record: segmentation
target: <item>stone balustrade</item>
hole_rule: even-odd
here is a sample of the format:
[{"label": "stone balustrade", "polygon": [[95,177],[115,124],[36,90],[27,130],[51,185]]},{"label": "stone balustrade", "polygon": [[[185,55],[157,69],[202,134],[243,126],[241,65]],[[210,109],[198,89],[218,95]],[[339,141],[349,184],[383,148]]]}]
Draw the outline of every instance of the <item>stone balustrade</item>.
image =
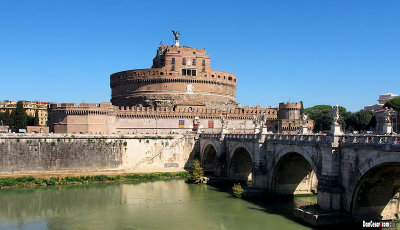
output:
[{"label": "stone balustrade", "polygon": [[339,143],[349,145],[355,144],[359,144],[366,145],[364,144],[377,145],[400,145],[400,140],[399,142],[400,136],[398,135],[343,135],[339,136]]},{"label": "stone balustrade", "polygon": [[[281,134],[276,133],[272,134],[262,134],[261,136],[257,134],[228,134],[224,135],[224,139],[235,140],[254,140],[263,139],[267,142],[277,143],[286,142],[290,143],[313,144],[329,144],[333,142],[333,136],[322,134]],[[338,138],[338,143],[342,145],[352,145],[356,144],[369,145],[400,145],[400,135],[341,135],[337,136],[334,136]],[[221,134],[201,134],[201,138],[210,138],[214,139],[221,138]]]}]

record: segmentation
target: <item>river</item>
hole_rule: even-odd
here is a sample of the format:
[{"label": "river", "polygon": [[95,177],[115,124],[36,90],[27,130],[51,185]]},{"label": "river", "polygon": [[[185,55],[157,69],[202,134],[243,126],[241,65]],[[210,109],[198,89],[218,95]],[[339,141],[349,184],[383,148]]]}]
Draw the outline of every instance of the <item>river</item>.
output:
[{"label": "river", "polygon": [[232,229],[310,229],[292,219],[294,201],[257,201],[253,202],[235,198],[229,193],[229,188],[200,185],[187,184],[182,180],[171,180],[136,183],[91,184],[19,189],[10,189],[0,190],[0,229],[12,230],[17,229],[31,230],[42,229],[127,229],[150,230],[187,229],[191,230]]}]

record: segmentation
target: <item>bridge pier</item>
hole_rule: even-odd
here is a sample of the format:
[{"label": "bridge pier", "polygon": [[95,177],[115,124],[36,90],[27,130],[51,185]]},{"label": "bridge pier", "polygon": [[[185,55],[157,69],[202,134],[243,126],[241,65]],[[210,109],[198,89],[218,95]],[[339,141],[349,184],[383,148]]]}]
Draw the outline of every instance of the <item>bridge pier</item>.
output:
[{"label": "bridge pier", "polygon": [[342,208],[342,189],[340,189],[339,182],[337,177],[325,176],[321,175],[319,179],[318,184],[317,202],[321,209],[325,210],[336,211],[340,211]]}]

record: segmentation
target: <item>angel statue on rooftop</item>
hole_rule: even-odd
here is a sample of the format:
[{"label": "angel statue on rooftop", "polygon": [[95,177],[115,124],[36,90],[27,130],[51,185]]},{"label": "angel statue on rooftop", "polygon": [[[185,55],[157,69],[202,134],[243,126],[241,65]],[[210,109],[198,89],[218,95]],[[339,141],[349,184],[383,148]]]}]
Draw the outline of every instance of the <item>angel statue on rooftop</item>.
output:
[{"label": "angel statue on rooftop", "polygon": [[172,30],[172,31],[174,35],[175,40],[179,40],[179,38],[180,32]]}]

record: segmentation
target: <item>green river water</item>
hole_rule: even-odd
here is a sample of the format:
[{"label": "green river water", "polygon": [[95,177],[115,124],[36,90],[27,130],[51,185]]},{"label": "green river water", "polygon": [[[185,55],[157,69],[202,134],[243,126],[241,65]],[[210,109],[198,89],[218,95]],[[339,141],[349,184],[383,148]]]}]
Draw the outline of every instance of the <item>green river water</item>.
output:
[{"label": "green river water", "polygon": [[235,198],[229,193],[229,188],[200,185],[187,184],[182,180],[171,180],[169,181],[160,181],[136,183],[94,184],[18,189],[12,189],[0,190],[0,229],[10,230],[21,229],[33,230],[40,229],[117,229],[160,230],[179,229],[198,230],[225,229],[310,229],[292,219],[293,207],[296,202],[314,202],[316,197],[306,198],[297,198],[293,201],[257,201],[253,202]]}]

